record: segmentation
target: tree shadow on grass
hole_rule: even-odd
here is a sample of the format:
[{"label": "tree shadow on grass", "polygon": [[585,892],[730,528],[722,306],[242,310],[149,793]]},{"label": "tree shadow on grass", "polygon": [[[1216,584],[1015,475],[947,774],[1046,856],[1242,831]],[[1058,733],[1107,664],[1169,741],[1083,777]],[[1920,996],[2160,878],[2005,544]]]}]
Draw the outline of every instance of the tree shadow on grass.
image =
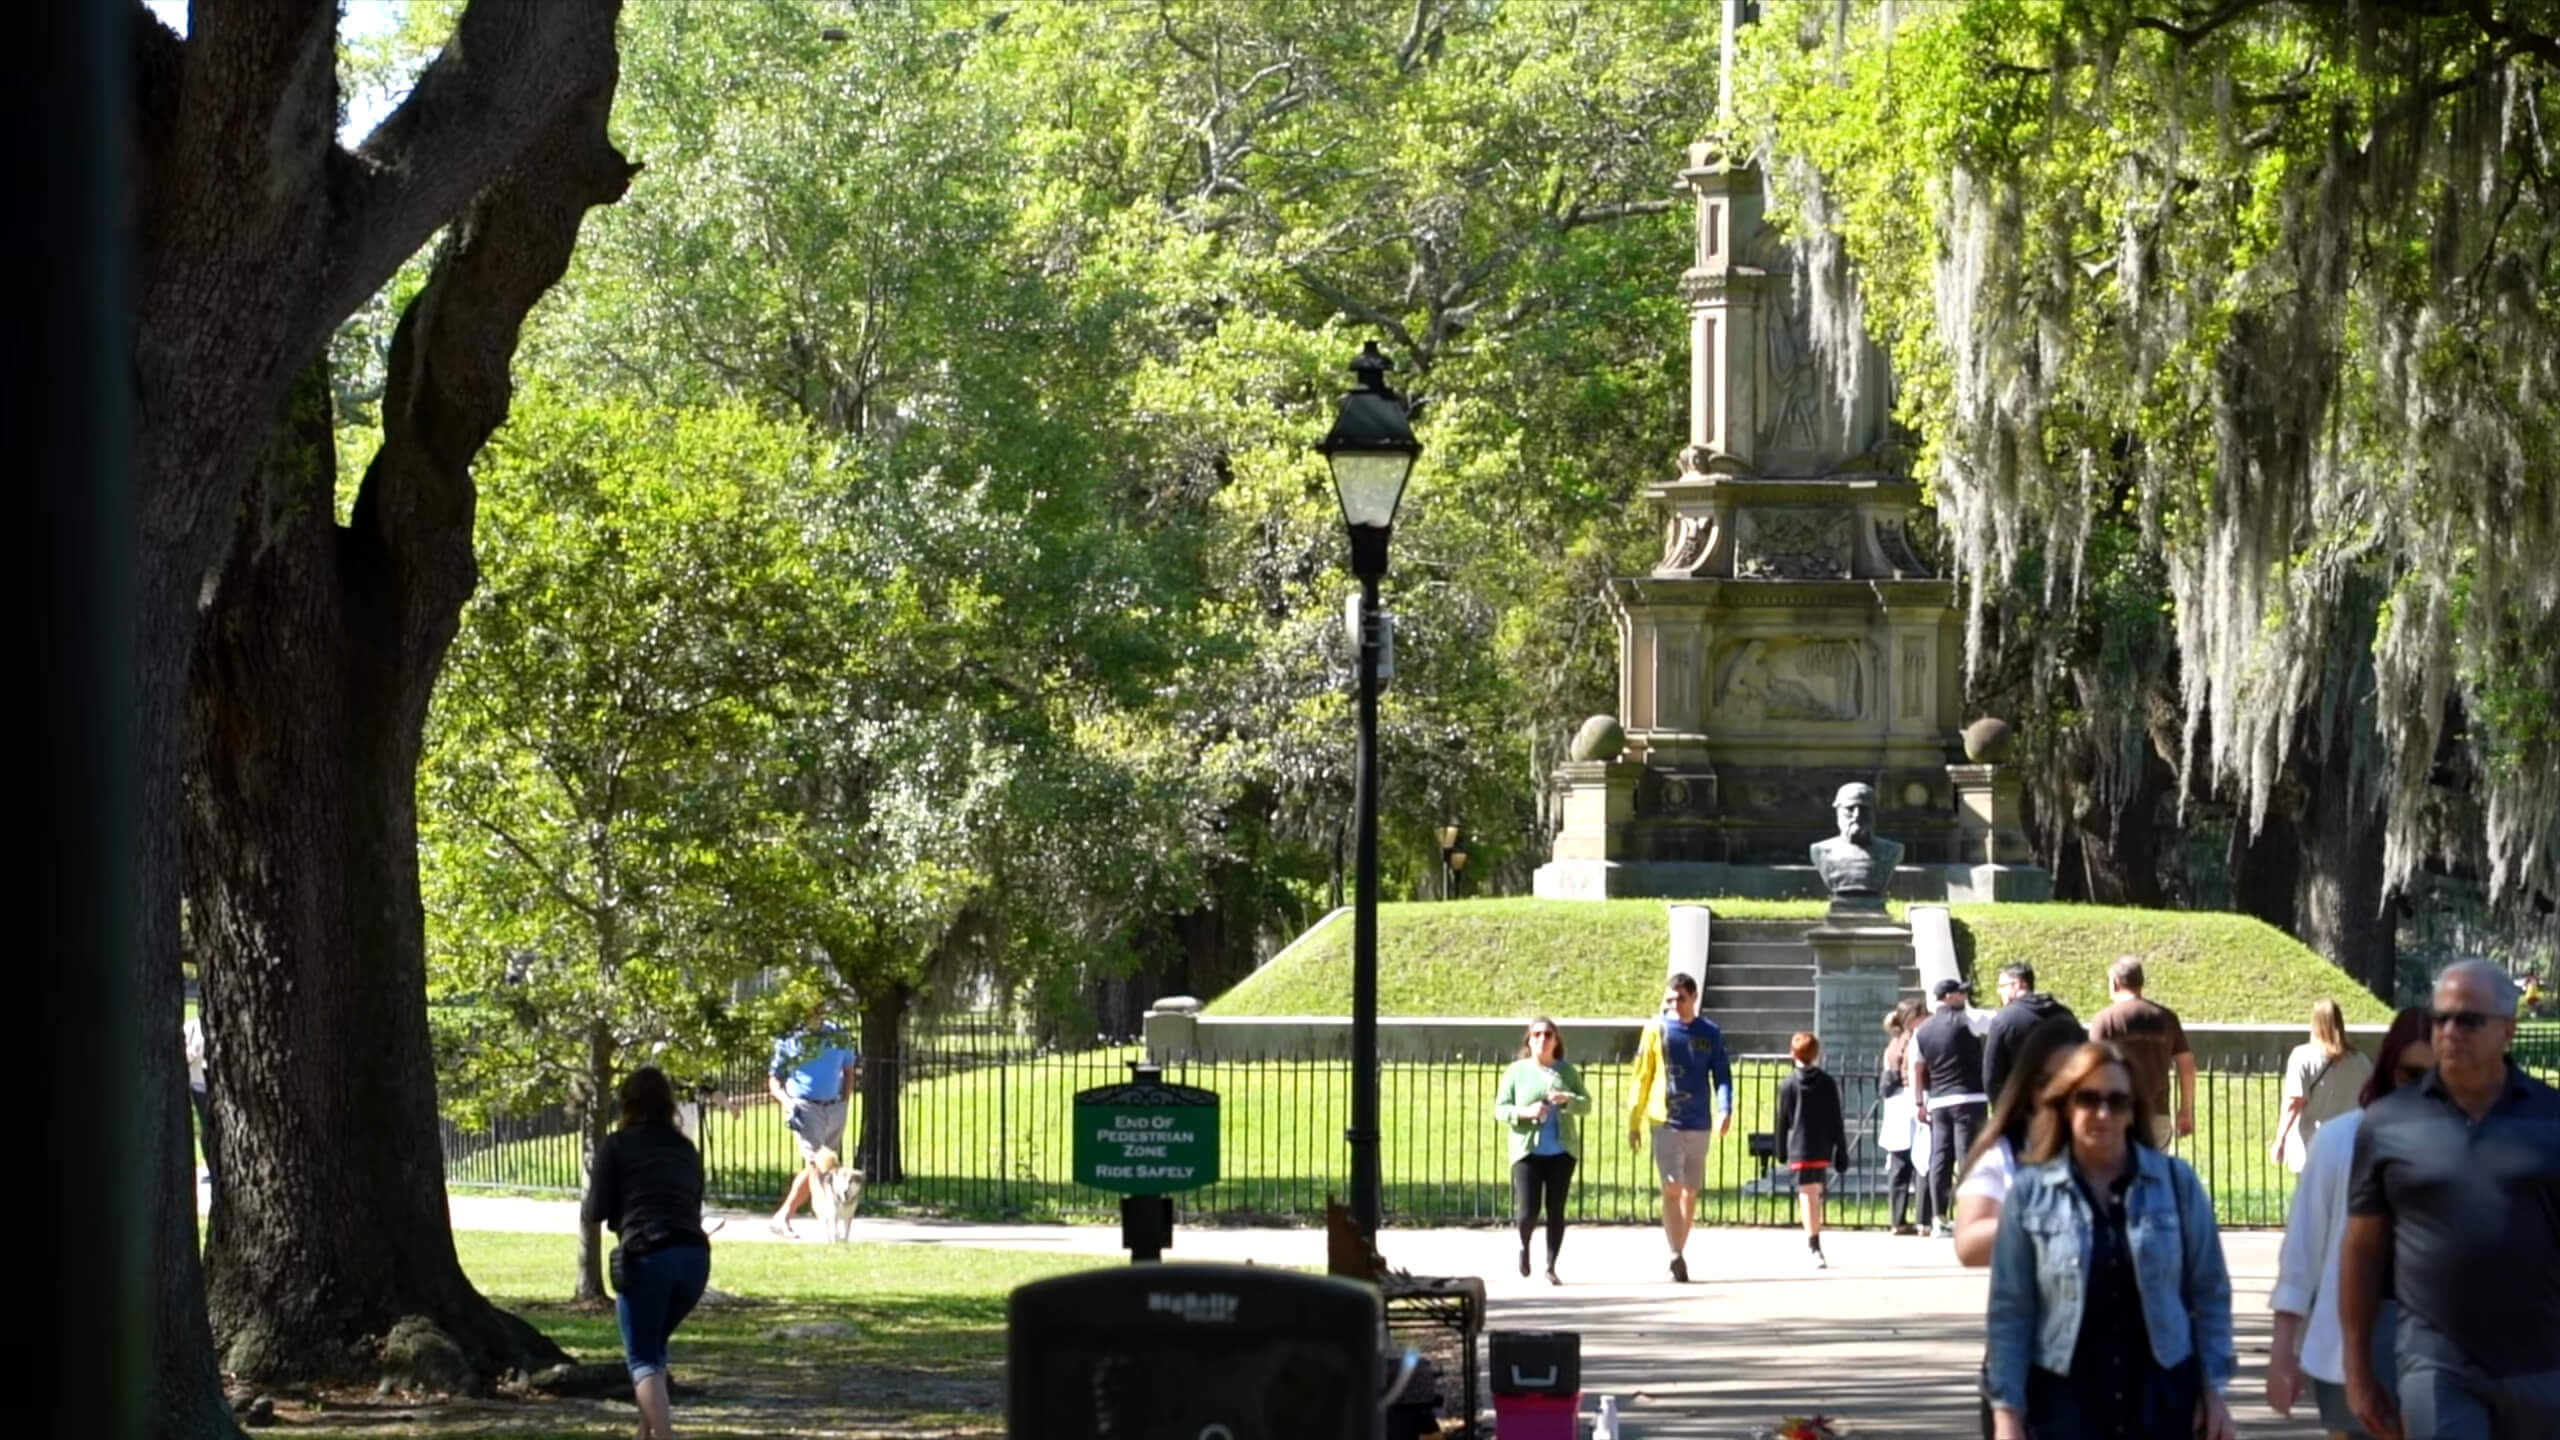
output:
[{"label": "tree shadow on grass", "polygon": [[[674,1376],[695,1393],[678,1397],[678,1423],[688,1437],[826,1436],[857,1440],[931,1436],[1000,1436],[1003,1430],[1001,1386],[1006,1296],[869,1296],[837,1302],[784,1301],[700,1308],[679,1330],[670,1349]],[[279,1402],[281,1426],[301,1436],[517,1437],[521,1440],[618,1440],[631,1434],[635,1412],[626,1396],[603,1400],[538,1397],[423,1402],[354,1393],[323,1394],[320,1405]],[[563,1304],[504,1301],[587,1363],[621,1358],[613,1318]]]}]

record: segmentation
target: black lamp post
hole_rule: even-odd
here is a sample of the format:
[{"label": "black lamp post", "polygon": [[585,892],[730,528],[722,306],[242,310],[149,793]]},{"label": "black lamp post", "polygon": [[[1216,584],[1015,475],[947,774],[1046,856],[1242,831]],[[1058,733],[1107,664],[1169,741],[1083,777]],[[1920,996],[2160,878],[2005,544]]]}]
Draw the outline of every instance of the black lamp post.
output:
[{"label": "black lamp post", "polygon": [[1356,1223],[1374,1237],[1382,1221],[1377,1034],[1377,920],[1378,886],[1377,697],[1382,628],[1378,602],[1380,581],[1386,572],[1392,523],[1419,450],[1404,401],[1383,383],[1391,362],[1369,341],[1351,367],[1360,383],[1341,400],[1333,429],[1318,446],[1331,468],[1349,536],[1353,572],[1361,584],[1358,655],[1358,732],[1356,812],[1352,1117],[1346,1136],[1351,1154],[1351,1206]]},{"label": "black lamp post", "polygon": [[1444,900],[1456,898],[1469,856],[1463,844],[1463,832],[1458,824],[1452,822],[1439,827],[1438,838],[1444,864],[1442,894]]}]

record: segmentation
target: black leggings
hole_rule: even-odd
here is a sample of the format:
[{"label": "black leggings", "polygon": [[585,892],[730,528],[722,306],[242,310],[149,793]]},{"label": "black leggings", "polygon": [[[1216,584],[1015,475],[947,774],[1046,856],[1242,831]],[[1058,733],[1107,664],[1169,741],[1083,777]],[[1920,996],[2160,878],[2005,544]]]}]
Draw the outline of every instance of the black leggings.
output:
[{"label": "black leggings", "polygon": [[1933,1224],[1935,1212],[1929,1192],[1922,1186],[1909,1149],[1889,1151],[1888,1186],[1891,1224],[1898,1227],[1908,1222],[1915,1193],[1918,1201],[1918,1222],[1923,1228]]},{"label": "black leggings", "polygon": [[1542,1198],[1546,1216],[1546,1260],[1551,1269],[1560,1252],[1566,1220],[1566,1201],[1577,1158],[1568,1153],[1527,1155],[1516,1161],[1512,1171],[1516,1221],[1520,1243],[1525,1251],[1535,1230]]}]

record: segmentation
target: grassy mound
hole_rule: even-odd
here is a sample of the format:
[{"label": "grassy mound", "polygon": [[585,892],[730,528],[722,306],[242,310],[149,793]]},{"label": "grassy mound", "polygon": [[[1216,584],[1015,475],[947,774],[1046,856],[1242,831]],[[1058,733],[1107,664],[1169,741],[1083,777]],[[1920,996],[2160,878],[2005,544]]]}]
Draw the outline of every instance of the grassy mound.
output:
[{"label": "grassy mound", "polygon": [[[2352,1022],[2387,1022],[2389,1010],[2317,953],[2255,918],[2219,912],[2182,912],[2056,904],[1951,906],[1958,958],[1979,986],[1977,1001],[1991,1003],[1990,977],[2012,960],[2032,963],[2044,988],[2086,1017],[2105,1003],[2105,970],[2118,955],[2139,955],[2147,966],[2149,995],[2193,1022],[2306,1023],[2312,1002],[2323,997],[2338,999]],[[1380,1013],[1409,1016],[1517,1015],[1600,1016],[1650,1013],[1668,951],[1666,903],[1656,899],[1585,902],[1515,898],[1380,906]],[[1344,915],[1211,1003],[1210,1015],[1346,1014],[1349,1005],[1351,925]],[[1819,901],[1706,901],[1719,918],[1821,918]]]}]

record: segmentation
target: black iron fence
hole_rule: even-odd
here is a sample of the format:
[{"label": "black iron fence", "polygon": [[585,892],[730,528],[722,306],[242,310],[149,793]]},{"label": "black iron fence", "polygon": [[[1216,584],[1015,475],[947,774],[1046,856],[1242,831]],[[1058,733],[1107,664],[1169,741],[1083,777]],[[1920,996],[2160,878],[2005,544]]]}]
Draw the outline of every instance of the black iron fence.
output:
[{"label": "black iron fence", "polygon": [[[1077,1090],[1124,1081],[1139,1047],[1123,1044],[1068,1051],[983,1042],[923,1047],[866,1065],[886,1068],[900,1095],[898,1163],[859,1154],[865,1119],[859,1097],[850,1105],[845,1148],[870,1169],[865,1210],[1032,1219],[1101,1219],[1117,1215],[1117,1197],[1073,1183],[1069,1113]],[[1347,1197],[1348,1064],[1276,1056],[1247,1059],[1172,1059],[1165,1076],[1221,1095],[1220,1179],[1180,1201],[1186,1222],[1294,1223],[1320,1220],[1326,1196]],[[1385,1201],[1392,1223],[1410,1226],[1493,1224],[1511,1207],[1505,1128],[1492,1116],[1492,1093],[1509,1054],[1387,1062],[1381,1076]],[[2271,1227],[2284,1222],[2293,1178],[2268,1152],[2281,1120],[2282,1073],[2274,1064],[2219,1064],[2199,1076],[2196,1129],[2175,1147],[2201,1174],[2224,1226]],[[757,1063],[679,1080],[714,1199],[742,1205],[773,1204],[800,1164]],[[1735,1066],[1737,1125],[1711,1148],[1701,1223],[1792,1224],[1794,1189],[1766,1145],[1787,1060],[1746,1055]],[[449,1181],[457,1186],[572,1194],[581,1186],[583,1145],[575,1115],[556,1107],[466,1132],[447,1124],[443,1143]],[[1627,1142],[1628,1064],[1596,1061],[1581,1070],[1593,1098],[1570,1204],[1581,1222],[1646,1223],[1658,1217],[1660,1190],[1646,1149]],[[1876,1142],[1881,1108],[1872,1060],[1836,1072],[1851,1132],[1851,1167],[1833,1186],[1830,1223],[1847,1226],[1884,1224],[1885,1156]]]}]

